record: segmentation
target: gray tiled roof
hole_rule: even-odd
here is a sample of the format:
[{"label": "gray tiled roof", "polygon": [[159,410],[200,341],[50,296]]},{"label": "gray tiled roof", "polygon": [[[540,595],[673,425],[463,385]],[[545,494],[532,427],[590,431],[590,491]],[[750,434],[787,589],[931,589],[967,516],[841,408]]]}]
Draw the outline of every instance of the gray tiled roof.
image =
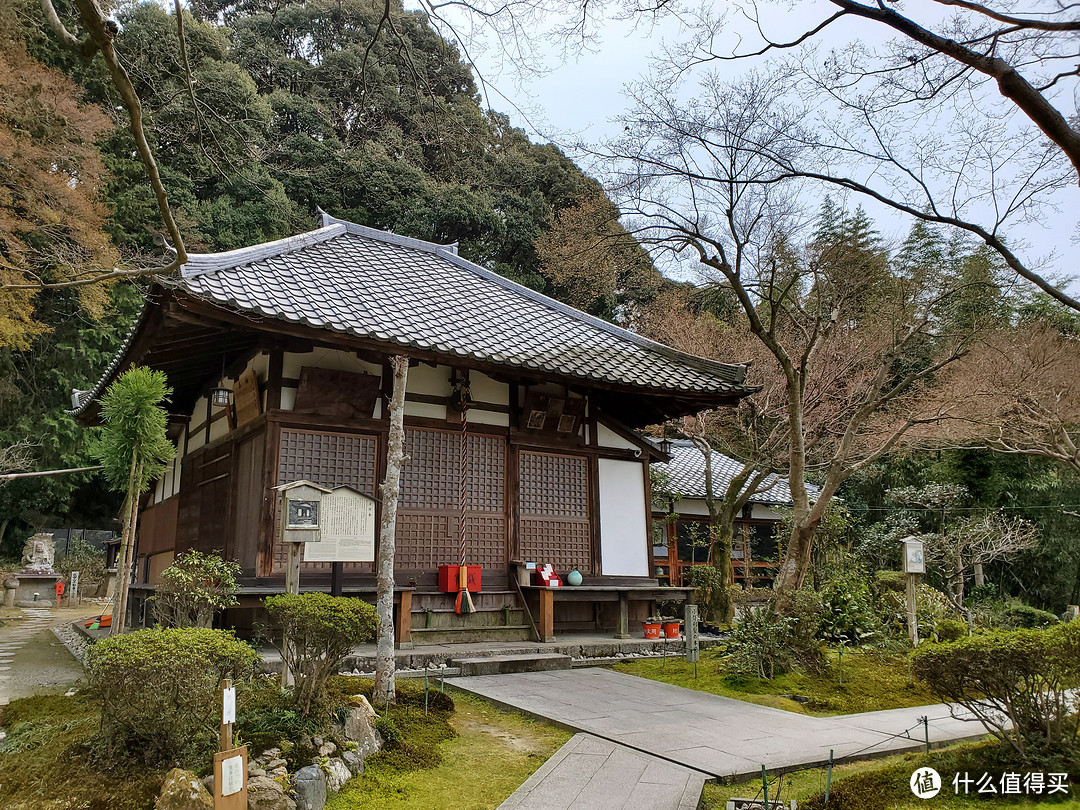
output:
[{"label": "gray tiled roof", "polygon": [[[654,463],[652,468],[669,476],[669,489],[687,498],[702,499],[706,493],[704,477],[704,455],[687,439],[673,439],[671,443],[671,461],[667,463]],[[734,476],[744,469],[743,463],[713,450],[712,455],[712,472],[714,496],[722,497]],[[750,503],[780,505],[793,505],[787,478],[777,478],[770,488],[751,497]],[[817,495],[819,488],[807,482],[808,493],[812,499]]]},{"label": "gray tiled roof", "polygon": [[688,355],[588,315],[506,279],[459,257],[454,246],[442,246],[394,235],[324,216],[322,229],[268,244],[217,254],[191,255],[178,286],[186,292],[226,307],[408,347],[613,384],[688,393],[747,393],[744,365],[720,363]]}]

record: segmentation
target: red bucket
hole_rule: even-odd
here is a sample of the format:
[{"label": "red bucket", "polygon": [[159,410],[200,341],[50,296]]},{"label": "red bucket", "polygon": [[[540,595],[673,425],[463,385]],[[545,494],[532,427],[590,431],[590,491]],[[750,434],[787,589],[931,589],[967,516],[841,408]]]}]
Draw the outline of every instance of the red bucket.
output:
[{"label": "red bucket", "polygon": [[663,622],[663,632],[666,639],[678,639],[680,635],[680,624],[677,622]]},{"label": "red bucket", "polygon": [[645,639],[657,640],[659,639],[661,630],[661,623],[643,623],[642,625]]}]

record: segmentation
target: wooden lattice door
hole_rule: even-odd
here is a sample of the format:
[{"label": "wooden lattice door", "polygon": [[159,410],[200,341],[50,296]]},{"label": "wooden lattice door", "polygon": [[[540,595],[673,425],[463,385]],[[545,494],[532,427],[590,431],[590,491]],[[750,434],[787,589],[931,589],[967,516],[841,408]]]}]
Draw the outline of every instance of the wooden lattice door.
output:
[{"label": "wooden lattice door", "polygon": [[[405,450],[408,460],[403,469],[397,527],[395,566],[397,570],[433,573],[440,564],[457,563],[460,555],[460,433],[456,431],[405,428]],[[505,495],[505,438],[474,433],[467,437],[466,526],[467,562],[491,571],[505,572],[508,564],[508,538]]]},{"label": "wooden lattice door", "polygon": [[576,566],[582,573],[593,573],[593,558],[591,544],[588,473],[588,459],[582,456],[522,451],[519,455],[519,519],[518,556],[524,560],[553,564],[558,572],[566,572]]}]

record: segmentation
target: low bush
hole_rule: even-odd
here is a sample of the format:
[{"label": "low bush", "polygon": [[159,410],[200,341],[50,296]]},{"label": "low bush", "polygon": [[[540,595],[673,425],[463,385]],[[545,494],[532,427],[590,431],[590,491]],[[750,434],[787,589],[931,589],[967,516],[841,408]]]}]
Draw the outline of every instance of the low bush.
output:
[{"label": "low bush", "polygon": [[866,643],[881,635],[881,623],[872,605],[872,594],[865,580],[855,575],[850,575],[825,584],[821,593],[823,608],[820,621],[820,634],[830,642],[856,646]]},{"label": "low bush", "polygon": [[969,633],[969,626],[964,622],[951,619],[942,619],[936,624],[933,634],[933,640],[941,642],[948,642],[957,640],[966,637]]},{"label": "low bush", "polygon": [[1010,629],[1041,628],[1050,626],[1059,622],[1058,617],[1052,613],[1022,604],[1014,604],[1006,607],[1001,613],[1001,624]]},{"label": "low bush", "polygon": [[292,673],[295,684],[294,692],[297,706],[304,715],[310,715],[316,708],[324,705],[327,697],[326,687],[329,678],[337,673],[353,646],[374,640],[379,618],[374,607],[361,599],[331,596],[321,593],[273,595],[266,599],[267,610],[289,641],[281,649],[284,664]]},{"label": "low bush", "polygon": [[161,573],[161,580],[151,598],[155,617],[158,623],[166,627],[209,627],[216,612],[237,604],[236,594],[238,587],[236,579],[240,573],[239,563],[224,560],[216,554],[204,554],[193,549],[178,556],[174,562]]},{"label": "low bush", "polygon": [[1080,715],[1075,713],[1069,689],[1080,684],[1080,621],[1044,630],[1031,629],[985,633],[949,643],[924,645],[912,655],[913,671],[943,699],[960,703],[980,719],[989,731],[1010,745],[1022,759],[1033,762],[1055,753],[1075,752]]},{"label": "low bush", "polygon": [[101,702],[102,750],[111,762],[127,757],[137,758],[149,764],[202,765],[216,744],[220,720],[219,682],[224,678],[243,679],[251,677],[257,656],[250,646],[236,639],[231,632],[199,628],[155,628],[100,640],[88,649],[87,672],[92,694]]}]

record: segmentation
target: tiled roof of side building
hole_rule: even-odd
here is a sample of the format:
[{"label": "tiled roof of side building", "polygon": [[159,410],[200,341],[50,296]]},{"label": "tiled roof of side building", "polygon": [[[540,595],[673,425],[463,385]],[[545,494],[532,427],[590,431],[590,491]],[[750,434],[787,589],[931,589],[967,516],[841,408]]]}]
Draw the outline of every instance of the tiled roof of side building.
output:
[{"label": "tiled roof of side building", "polygon": [[[666,488],[687,498],[701,499],[705,497],[704,458],[700,450],[688,439],[675,439],[671,441],[670,463],[653,463],[654,469],[667,475],[669,479]],[[713,450],[712,455],[712,471],[714,496],[722,497],[731,481],[745,467],[744,463]],[[787,478],[774,477],[769,488],[752,496],[750,502],[760,504],[793,505]],[[820,489],[814,485],[807,483],[808,494],[812,500]]]},{"label": "tiled roof of side building", "polygon": [[[401,346],[603,383],[676,393],[741,396],[757,389],[745,385],[746,365],[717,362],[686,354],[589,315],[511,281],[457,256],[456,246],[437,245],[341,221],[324,215],[321,229],[257,246],[213,254],[190,255],[180,277],[165,282],[181,291],[221,307]],[[111,379],[108,373],[98,386],[82,395],[75,411],[85,409]]]}]

